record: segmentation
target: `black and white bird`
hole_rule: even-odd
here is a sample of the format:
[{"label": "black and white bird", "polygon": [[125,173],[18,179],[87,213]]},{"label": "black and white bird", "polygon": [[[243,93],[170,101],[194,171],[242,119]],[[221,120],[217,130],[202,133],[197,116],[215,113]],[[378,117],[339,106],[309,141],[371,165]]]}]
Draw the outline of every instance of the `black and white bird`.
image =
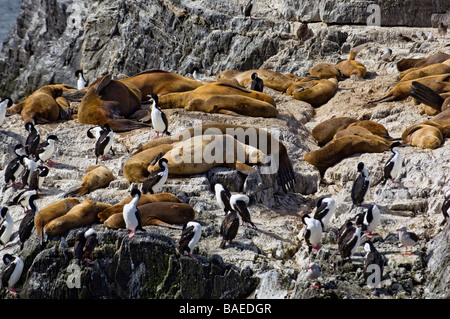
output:
[{"label": "black and white bird", "polygon": [[14,222],[11,216],[7,207],[2,207],[1,214],[2,217],[0,227],[0,244],[2,244],[4,249],[8,247],[7,245],[11,238],[13,231],[14,226]]},{"label": "black and white bird", "polygon": [[168,122],[166,114],[158,107],[158,96],[154,93],[150,96],[153,100],[151,114],[152,123],[153,127],[157,134],[156,138],[162,137],[165,132],[168,136],[172,134],[168,131]]},{"label": "black and white bird", "polygon": [[8,107],[12,106],[12,101],[11,99],[6,97],[7,98],[0,98],[0,126],[3,124],[6,116],[6,111]]},{"label": "black and white bird", "polygon": [[127,229],[132,232],[127,237],[132,238],[134,236],[137,230],[145,231],[142,226],[142,219],[141,214],[138,208],[137,209],[137,204],[140,198],[141,193],[137,187],[133,185],[131,192],[132,200],[128,203],[124,205],[123,210],[123,216]]},{"label": "black and white bird", "polygon": [[447,221],[449,219],[450,209],[450,189],[446,191],[444,195],[444,201],[441,208],[441,211],[444,217],[444,219],[441,225],[444,225]]},{"label": "black and white bird", "polygon": [[405,251],[404,255],[410,255],[413,253],[408,253],[408,247],[411,247],[415,245],[420,239],[416,234],[412,232],[408,232],[406,227],[404,226],[399,229],[397,229],[399,236],[399,240],[402,245],[405,246]]},{"label": "black and white bird", "polygon": [[319,267],[316,263],[310,263],[307,269],[307,277],[310,282],[310,289],[316,288],[320,288],[320,283],[318,282],[317,281],[314,286],[312,283],[312,282],[316,280],[322,276],[322,272]]},{"label": "black and white bird", "polygon": [[40,134],[32,122],[29,122],[25,123],[25,129],[29,132],[25,143],[25,148],[26,156],[27,154],[30,158],[35,156],[36,151],[40,143]]},{"label": "black and white bird", "polygon": [[24,172],[22,176],[22,187],[29,186],[31,182],[31,179],[37,168],[37,162],[33,159],[26,156],[23,158],[24,166]]},{"label": "black and white bird", "polygon": [[306,214],[302,216],[302,221],[306,228],[304,234],[304,238],[308,246],[308,252],[314,251],[318,251],[321,247],[320,243],[322,239],[323,233],[323,225],[321,221],[310,217]]},{"label": "black and white bird", "polygon": [[297,30],[296,35],[297,35],[297,39],[301,42],[307,37],[309,30],[307,22],[302,22],[300,26]]},{"label": "black and white bird", "polygon": [[392,51],[390,48],[385,48],[381,54],[380,57],[380,59],[386,62],[390,62],[391,61]]},{"label": "black and white bird", "polygon": [[8,207],[2,206],[0,204],[0,225],[2,224],[5,219],[8,212]]},{"label": "black and white bird", "polygon": [[329,197],[322,197],[317,201],[316,206],[316,210],[314,214],[314,218],[321,221],[324,227],[324,231],[328,228],[329,222],[335,211],[335,201],[333,198]]},{"label": "black and white bird", "polygon": [[87,229],[89,230],[84,231],[80,231],[77,235],[74,246],[74,253],[78,263],[83,262],[91,263],[91,255],[93,251],[94,251],[98,244],[98,233],[92,228]]},{"label": "black and white bird", "polygon": [[16,157],[11,160],[8,164],[5,170],[4,176],[5,184],[5,188],[11,181],[12,185],[17,185],[19,182],[20,184],[19,179],[20,177],[23,173],[25,169],[25,165],[24,160],[25,155],[18,152],[19,150],[23,148],[23,144],[17,144],[14,149],[14,153],[16,154]]},{"label": "black and white bird", "polygon": [[23,209],[24,214],[30,208],[29,204],[31,195],[36,194],[36,190],[22,190],[10,201],[7,203],[9,206],[16,205],[20,205]]},{"label": "black and white bird", "polygon": [[8,292],[12,294],[15,297],[19,291],[15,286],[19,280],[22,274],[24,266],[24,263],[20,257],[16,255],[6,254],[3,257],[3,263],[7,266],[3,273],[2,280],[2,285],[7,288]]},{"label": "black and white bird", "polygon": [[[112,146],[114,139],[114,133],[110,127],[108,123],[106,123],[102,128],[99,136],[96,140],[96,142],[94,151],[96,158],[96,164],[98,164],[98,158],[101,156],[103,160],[107,160],[108,159],[106,155],[107,153],[111,151],[115,156],[114,150],[113,152]],[[95,131],[95,136],[98,136],[98,130]],[[88,136],[90,136],[89,133],[90,132],[88,129]]]},{"label": "black and white bird", "polygon": [[243,12],[245,17],[251,17],[251,14],[253,7],[254,6],[256,1],[254,0],[249,0],[249,1],[245,7],[243,7]]},{"label": "black and white bird", "polygon": [[359,162],[357,166],[358,175],[354,182],[352,186],[351,194],[351,198],[354,205],[359,206],[363,203],[366,196],[368,192],[370,184],[370,178],[366,167],[363,162]]},{"label": "black and white bird", "polygon": [[250,85],[250,89],[255,91],[262,92],[263,92],[264,87],[264,83],[262,79],[257,76],[259,75],[255,72],[251,74],[251,78],[252,80]]},{"label": "black and white bird", "polygon": [[221,209],[223,209],[225,214],[226,214],[232,209],[231,206],[230,202],[231,194],[227,188],[223,185],[219,183],[216,183],[214,187],[215,189],[215,197],[218,204]]},{"label": "black and white bird", "polygon": [[39,144],[37,148],[35,153],[36,159],[42,161],[42,163],[48,167],[59,164],[55,162],[50,159],[53,155],[56,149],[55,148],[55,142],[59,140],[57,136],[53,134],[47,137],[46,141],[43,142]]},{"label": "black and white bird", "polygon": [[83,72],[80,68],[79,70],[76,70],[75,75],[75,76],[77,79],[77,89],[80,90],[84,89],[86,86],[87,88],[88,82],[85,80]]},{"label": "black and white bird", "polygon": [[349,220],[341,227],[341,231],[338,238],[338,249],[342,259],[349,258],[351,259],[354,254],[360,243],[361,235],[361,231],[359,227],[355,225],[352,221]]},{"label": "black and white bird", "polygon": [[361,225],[361,231],[364,231],[366,236],[371,239],[374,235],[373,232],[378,225],[380,224],[381,218],[381,214],[379,209],[377,205],[373,204],[372,204],[368,206],[367,205],[367,210],[365,212],[360,215],[360,219],[356,222],[357,225]]},{"label": "black and white bird", "polygon": [[223,220],[221,224],[220,231],[222,238],[219,248],[224,249],[227,241],[230,245],[235,238],[238,232],[240,222],[238,213],[236,211],[232,210],[231,211],[227,213]]},{"label": "black and white bird", "polygon": [[25,243],[30,237],[32,233],[34,226],[34,220],[38,210],[36,202],[38,195],[34,194],[32,194],[29,198],[29,205],[30,209],[26,211],[26,213],[21,222],[19,226],[19,238],[21,243],[20,248],[20,250],[22,250]]},{"label": "black and white bird", "polygon": [[44,178],[48,176],[49,172],[49,168],[46,166],[42,165],[38,165],[30,177],[30,181],[28,186],[30,190],[34,190],[37,194],[42,187],[43,186]]},{"label": "black and white bird", "polygon": [[[364,245],[364,251],[366,251],[366,256],[365,254],[364,260],[363,275],[366,280],[374,273],[380,277],[376,278],[373,278],[375,282],[368,283],[370,287],[376,288],[375,284],[380,282],[383,277],[384,263],[384,258],[382,254],[380,254],[371,241],[367,241]],[[373,268],[377,266],[377,269]]]},{"label": "black and white bird", "polygon": [[169,174],[168,160],[165,158],[160,158],[158,162],[159,168],[151,173],[142,184],[141,191],[145,194],[149,192],[153,194],[157,193],[166,182]]},{"label": "black and white bird", "polygon": [[382,184],[384,186],[388,179],[391,179],[395,183],[398,176],[402,167],[402,157],[400,152],[397,148],[402,144],[399,142],[395,142],[391,145],[390,150],[393,154],[385,164],[383,168],[383,174],[384,172]]},{"label": "black and white bird", "polygon": [[183,225],[182,232],[179,241],[179,250],[182,255],[187,252],[190,257],[196,259],[196,258],[193,254],[194,249],[198,243],[201,236],[201,232],[202,228],[200,223],[193,221],[191,221]]},{"label": "black and white bird", "polygon": [[249,205],[250,199],[247,195],[241,194],[232,194],[230,198],[230,204],[232,209],[238,212],[239,215],[242,220],[242,224],[247,223],[251,224],[253,228],[258,229],[255,225],[251,220],[250,214],[247,206]]}]

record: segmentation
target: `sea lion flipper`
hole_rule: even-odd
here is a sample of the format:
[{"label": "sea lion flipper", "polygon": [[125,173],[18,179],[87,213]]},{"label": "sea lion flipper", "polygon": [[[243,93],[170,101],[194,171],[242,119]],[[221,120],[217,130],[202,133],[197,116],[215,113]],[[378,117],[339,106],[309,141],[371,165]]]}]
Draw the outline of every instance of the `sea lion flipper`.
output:
[{"label": "sea lion flipper", "polygon": [[219,115],[220,114],[233,115],[239,116],[240,114],[230,110],[225,109],[222,109],[218,110]]},{"label": "sea lion flipper", "polygon": [[236,161],[235,166],[238,171],[247,175],[248,175],[254,171],[254,169],[250,166],[244,163]]},{"label": "sea lion flipper", "polygon": [[148,219],[146,225],[153,225],[172,228],[178,229],[172,225],[165,222],[161,220],[156,218],[153,218],[149,220]]},{"label": "sea lion flipper", "polygon": [[100,82],[96,85],[95,89],[97,93],[99,93],[110,83],[112,79],[112,75],[110,74],[108,74],[104,76]]}]

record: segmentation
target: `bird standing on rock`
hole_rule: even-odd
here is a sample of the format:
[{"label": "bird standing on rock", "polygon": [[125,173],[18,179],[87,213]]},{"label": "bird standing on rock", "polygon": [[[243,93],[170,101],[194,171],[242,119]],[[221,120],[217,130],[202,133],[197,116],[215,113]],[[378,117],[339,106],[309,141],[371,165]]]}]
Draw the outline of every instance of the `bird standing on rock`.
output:
[{"label": "bird standing on rock", "polygon": [[328,227],[328,225],[331,218],[335,211],[335,200],[330,197],[323,197],[318,200],[316,204],[316,210],[314,216],[314,218],[321,221],[324,226],[324,232]]},{"label": "bird standing on rock", "polygon": [[138,208],[137,209],[137,204],[140,198],[141,193],[136,186],[133,186],[131,193],[132,199],[129,203],[124,205],[123,210],[123,216],[126,226],[131,232],[128,236],[130,239],[134,236],[137,230],[145,231],[142,226],[142,219],[141,214]]},{"label": "bird standing on rock", "polygon": [[85,80],[84,75],[82,70],[78,70],[75,72],[75,76],[77,79],[77,89],[80,90],[84,89],[88,84],[89,83]]},{"label": "bird standing on rock", "polygon": [[351,192],[351,197],[353,204],[353,205],[360,206],[364,201],[365,197],[368,192],[370,184],[370,178],[367,169],[364,164],[363,162],[359,162],[357,166],[358,173],[359,173],[353,184]]},{"label": "bird standing on rock", "polygon": [[150,96],[153,100],[153,102],[151,110],[151,114],[152,124],[157,134],[158,135],[154,138],[159,138],[163,136],[165,132],[169,137],[171,134],[168,130],[168,120],[166,115],[158,106],[158,96],[154,93]]},{"label": "bird standing on rock", "polygon": [[321,248],[320,243],[322,238],[323,232],[323,225],[321,221],[310,217],[306,214],[302,216],[302,223],[306,226],[306,230],[304,236],[306,242],[308,246],[308,250],[309,252],[313,251],[317,251]]},{"label": "bird standing on rock", "polygon": [[25,151],[27,155],[31,157],[34,156],[39,145],[40,141],[40,134],[35,127],[33,123],[29,122],[28,122],[26,123],[25,124],[25,129],[29,132],[25,143]]},{"label": "bird standing on rock", "polygon": [[238,232],[240,222],[239,217],[237,212],[233,210],[230,210],[226,215],[221,224],[220,231],[221,237],[222,235],[222,240],[219,247],[222,249],[224,249],[227,241],[231,244]]},{"label": "bird standing on rock", "polygon": [[21,243],[20,248],[20,250],[22,250],[25,243],[30,237],[32,233],[32,231],[34,227],[34,220],[38,210],[36,203],[36,201],[38,197],[38,195],[34,194],[29,197],[29,205],[30,209],[26,211],[26,215],[23,218],[19,226],[19,238]]},{"label": "bird standing on rock", "polygon": [[399,174],[402,167],[402,157],[400,151],[396,148],[402,144],[399,142],[395,142],[391,145],[390,150],[393,154],[390,158],[385,164],[383,168],[384,175],[383,178],[382,185],[386,185],[385,184],[389,178],[390,179],[395,183],[396,179]]},{"label": "bird standing on rock", "polygon": [[36,150],[35,155],[37,160],[41,160],[44,164],[46,166],[49,168],[53,165],[59,164],[55,162],[50,159],[53,154],[54,154],[55,150],[55,142],[59,140],[57,136],[53,134],[47,137],[46,141],[43,142],[39,144]]},{"label": "bird standing on rock", "polygon": [[444,25],[443,22],[440,22],[440,23],[438,27],[438,31],[439,35],[444,36],[446,35],[447,31],[447,26]]},{"label": "bird standing on rock", "polygon": [[160,158],[158,162],[159,168],[151,173],[142,184],[142,193],[146,194],[149,192],[153,194],[157,193],[166,182],[169,174],[168,160],[165,158]]},{"label": "bird standing on rock", "polygon": [[232,209],[230,203],[231,194],[227,188],[223,185],[219,183],[216,183],[214,189],[215,187],[215,194],[216,200],[220,208],[223,209],[225,214],[226,214]]},{"label": "bird standing on rock", "polygon": [[349,258],[351,259],[356,250],[360,244],[361,234],[360,228],[358,226],[354,225],[352,221],[347,221],[339,235],[338,240],[338,249],[342,259]]},{"label": "bird standing on rock", "polygon": [[399,229],[396,230],[399,232],[399,239],[402,245],[405,246],[405,251],[404,255],[412,255],[411,251],[408,254],[408,247],[411,247],[415,245],[420,239],[416,234],[412,232],[408,232],[406,227],[404,226]]},{"label": "bird standing on rock", "polygon": [[196,259],[196,258],[192,253],[200,238],[201,234],[201,225],[197,222],[191,221],[183,225],[182,232],[179,242],[179,248],[181,255],[186,251],[191,258]]},{"label": "bird standing on rock", "polygon": [[256,73],[252,73],[251,78],[252,80],[250,85],[250,89],[255,91],[262,92],[263,92],[264,84],[263,80],[260,78],[259,78],[257,73],[255,72]]},{"label": "bird standing on rock", "polygon": [[235,194],[230,197],[230,204],[232,209],[238,212],[242,220],[242,224],[247,223],[251,224],[253,228],[258,229],[255,225],[251,220],[250,214],[247,207],[250,201],[250,199],[247,195],[239,194]]},{"label": "bird standing on rock", "polygon": [[309,289],[318,288],[320,288],[320,283],[318,282],[317,281],[315,285],[312,285],[312,282],[322,276],[322,273],[320,269],[316,263],[310,263],[309,267],[307,269],[307,278],[309,279],[310,283],[311,284]]},{"label": "bird standing on rock", "polygon": [[243,12],[245,17],[250,17],[251,19],[251,12],[256,1],[254,0],[249,0],[249,1],[245,7],[243,8]]},{"label": "bird standing on rock", "polygon": [[103,160],[107,160],[106,154],[110,151],[115,155],[115,154],[112,148],[112,144],[114,140],[114,133],[110,127],[108,123],[106,123],[103,127],[101,133],[99,137],[96,141],[95,148],[96,164],[98,164],[98,158],[101,156]]},{"label": "bird standing on rock", "polygon": [[296,34],[299,41],[301,42],[305,39],[308,34],[309,29],[308,28],[308,24],[306,22],[302,22],[300,26],[297,30],[297,32]]},{"label": "bird standing on rock", "polygon": [[6,268],[3,273],[2,280],[2,285],[7,288],[8,292],[12,294],[15,298],[20,289],[14,287],[19,280],[22,274],[24,266],[24,263],[20,257],[16,255],[6,254],[3,257],[3,261],[6,266]]}]

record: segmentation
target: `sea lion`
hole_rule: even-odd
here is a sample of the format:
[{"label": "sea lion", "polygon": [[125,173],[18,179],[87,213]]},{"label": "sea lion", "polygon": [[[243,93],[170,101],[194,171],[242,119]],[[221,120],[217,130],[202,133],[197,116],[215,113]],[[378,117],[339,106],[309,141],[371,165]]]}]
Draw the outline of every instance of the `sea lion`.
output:
[{"label": "sea lion", "polygon": [[390,149],[391,142],[379,136],[373,134],[361,127],[353,127],[348,133],[357,133],[358,135],[351,134],[342,136],[331,141],[321,148],[317,150],[306,153],[304,157],[304,160],[318,168],[322,176],[328,168],[334,165],[343,159],[358,153],[376,153],[383,152]]},{"label": "sea lion", "polygon": [[425,77],[430,76],[443,74],[450,73],[450,65],[442,64],[444,63],[434,63],[436,64],[427,65],[427,66],[415,69],[410,69],[410,72],[401,74],[399,82],[407,81]]},{"label": "sea lion", "polygon": [[218,82],[204,85],[192,91],[176,93],[171,93],[164,95],[159,98],[159,106],[161,109],[168,108],[183,108],[190,111],[200,111],[208,113],[238,114],[248,116],[271,117],[276,117],[278,113],[275,101],[271,96],[267,94],[238,87],[228,83]]},{"label": "sea lion", "polygon": [[246,87],[250,84],[252,80],[251,76],[253,73],[257,73],[258,77],[262,79],[265,86],[281,92],[285,92],[286,90],[292,83],[296,78],[296,76],[292,74],[283,74],[275,71],[260,69],[255,69],[242,72],[234,70],[227,70],[223,71],[217,75],[217,80],[229,80],[236,79],[241,86]]},{"label": "sea lion", "polygon": [[[152,162],[159,153],[159,151],[164,148],[171,149],[179,142],[182,137],[189,138],[197,135],[214,134],[220,133],[235,136],[241,141],[256,148],[263,147],[266,154],[273,155],[279,162],[277,177],[280,186],[286,191],[293,188],[295,183],[295,177],[292,164],[287,153],[286,147],[269,133],[256,127],[252,127],[223,123],[209,123],[196,126],[180,132],[176,137],[165,137],[148,142],[138,149],[124,165],[123,170],[125,178],[132,182],[142,182],[149,175],[148,171],[142,175],[137,174],[142,172],[142,167],[138,168],[139,163],[145,163]],[[185,174],[190,174],[190,170],[186,169]],[[134,156],[139,156],[139,160],[134,160]],[[254,134],[255,138],[251,138]],[[132,165],[128,165],[129,161]],[[144,160],[147,155],[148,157]]]},{"label": "sea lion", "polygon": [[414,125],[405,130],[402,134],[402,141],[409,144],[423,148],[434,149],[438,147],[443,143],[444,139],[443,135],[439,127],[422,123],[420,124]]},{"label": "sea lion", "polygon": [[398,62],[397,65],[397,69],[400,71],[404,71],[408,69],[415,68],[425,67],[425,66],[436,63],[441,63],[449,59],[450,59],[450,55],[443,52],[439,52],[437,53],[432,55],[428,57],[424,58],[403,59]]},{"label": "sea lion", "polygon": [[149,98],[149,95],[154,94],[161,95],[169,93],[191,91],[203,85],[203,83],[191,78],[174,73],[161,70],[147,70],[135,75],[134,76],[119,80],[121,83],[132,84],[142,93],[141,100],[146,102]]},{"label": "sea lion", "polygon": [[74,228],[92,224],[98,222],[98,213],[111,206],[110,204],[98,202],[95,202],[89,199],[85,199],[77,205],[76,205],[65,214],[52,220],[44,226],[44,230],[45,234],[52,236],[62,234]]},{"label": "sea lion", "polygon": [[355,122],[349,125],[349,127],[357,126],[362,127],[366,129],[371,133],[375,135],[377,135],[389,140],[390,139],[392,139],[389,134],[388,130],[381,124],[371,120],[363,120]]},{"label": "sea lion", "polygon": [[343,80],[341,71],[334,65],[331,63],[325,62],[321,62],[308,69],[307,76],[317,77],[317,78],[322,79],[337,78],[335,79],[342,80],[342,78]]},{"label": "sea lion", "polygon": [[311,133],[314,139],[318,142],[319,146],[322,146],[332,140],[337,131],[347,128],[352,123],[358,122],[358,120],[353,118],[347,117],[335,117],[324,121],[316,125],[313,129]]},{"label": "sea lion", "polygon": [[[155,203],[148,203],[143,205],[139,205],[138,208],[141,213],[142,222],[142,226],[146,226],[153,225],[170,227],[174,224],[184,224],[195,219],[195,210],[188,204],[184,203],[162,202],[157,202]],[[125,223],[122,212],[112,215],[103,222],[106,227],[117,229],[118,228],[125,228]]]},{"label": "sea lion", "polygon": [[98,125],[104,126],[107,123],[114,132],[124,132],[140,128],[151,127],[151,125],[133,120],[129,118],[134,118],[135,114],[140,114],[141,108],[141,93],[133,84],[119,81],[113,80],[110,73],[101,78],[96,80],[88,89],[86,93],[83,97],[78,108],[78,119],[80,123]]},{"label": "sea lion", "polygon": [[61,95],[66,91],[76,90],[77,89],[64,84],[58,84],[56,85],[46,85],[35,91],[22,102],[15,105],[7,109],[7,116],[14,114],[20,113],[25,123],[30,122],[34,124],[40,124],[54,122],[60,119],[70,119],[63,114],[68,114],[69,104],[67,100]]},{"label": "sea lion", "polygon": [[330,79],[313,80],[308,82],[296,81],[286,90],[286,94],[292,96],[296,99],[306,102],[310,104],[314,107],[318,107],[328,102],[334,95],[338,87],[338,80],[335,78],[328,78]]},{"label": "sea lion", "polygon": [[82,179],[82,185],[74,190],[71,191],[65,194],[65,197],[70,196],[81,196],[91,192],[97,189],[107,187],[112,180],[114,180],[114,177],[111,171],[104,165],[100,164],[96,165],[89,166],[86,170],[86,175]]},{"label": "sea lion", "polygon": [[42,230],[47,223],[54,219],[64,215],[74,207],[74,206],[79,204],[81,202],[76,198],[66,198],[50,203],[40,210],[38,212],[35,217],[34,222],[36,230],[38,236],[41,235]]},{"label": "sea lion", "polygon": [[440,112],[444,111],[450,107],[450,92],[439,94],[435,91],[429,87],[419,82],[413,81],[409,93],[412,97],[420,103],[422,103],[428,106],[434,110],[434,114],[430,114],[431,112],[426,110],[428,115],[435,115]]},{"label": "sea lion", "polygon": [[[156,194],[141,194],[141,195],[137,204],[138,206],[143,205],[148,203],[163,202],[168,202],[181,203],[181,200],[177,196],[170,193],[158,193]],[[98,214],[99,222],[103,222],[107,219],[112,215],[117,213],[121,213],[124,205],[129,203],[132,199],[131,196],[124,199],[118,203],[102,211]]]},{"label": "sea lion", "polygon": [[336,66],[342,73],[344,76],[350,78],[355,76],[356,78],[363,79],[366,75],[367,71],[365,66],[360,62],[355,60],[355,53],[351,50],[349,59],[339,62]]},{"label": "sea lion", "polygon": [[367,103],[370,104],[384,102],[388,102],[402,100],[410,95],[409,91],[411,90],[412,82],[415,81],[425,85],[431,88],[438,93],[450,91],[450,82],[447,81],[450,79],[450,73],[445,74],[430,76],[407,81],[399,82],[383,97],[377,100],[371,101]]}]

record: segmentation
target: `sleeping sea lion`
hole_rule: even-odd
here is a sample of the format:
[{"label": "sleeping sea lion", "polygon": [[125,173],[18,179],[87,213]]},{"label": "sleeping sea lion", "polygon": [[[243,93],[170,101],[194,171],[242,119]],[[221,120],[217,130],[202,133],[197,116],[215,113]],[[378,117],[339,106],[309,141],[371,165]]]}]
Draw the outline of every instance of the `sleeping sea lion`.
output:
[{"label": "sleeping sea lion", "polygon": [[430,76],[443,74],[450,73],[450,65],[448,65],[441,63],[436,63],[434,64],[428,65],[424,67],[413,69],[407,70],[411,72],[403,73],[402,74],[401,73],[399,82],[407,81],[425,77]]},{"label": "sleeping sea lion", "polygon": [[133,84],[112,80],[110,73],[101,78],[96,80],[88,89],[81,101],[78,110],[78,119],[80,123],[105,126],[106,122],[114,132],[122,132],[147,127],[151,127],[151,125],[139,122],[135,120],[131,120],[135,114],[141,112],[141,93]]},{"label": "sleeping sea lion", "polygon": [[72,208],[65,214],[52,220],[44,226],[44,230],[45,234],[50,235],[57,235],[62,234],[74,228],[92,224],[98,222],[97,214],[112,205],[104,203],[99,202],[95,202],[89,199],[84,199],[81,203],[76,205]]},{"label": "sleeping sea lion", "polygon": [[308,82],[296,81],[286,90],[286,94],[292,96],[296,99],[306,102],[310,104],[314,107],[318,107],[324,104],[330,100],[334,95],[338,87],[338,80],[335,78],[328,78],[330,79],[313,80]]},{"label": "sleeping sea lion", "polygon": [[82,185],[74,190],[71,191],[65,194],[65,197],[72,196],[81,196],[91,192],[97,189],[107,187],[112,180],[113,182],[114,177],[111,171],[104,165],[100,164],[96,165],[89,166],[86,170],[86,175],[82,179]]},{"label": "sleeping sea lion", "polygon": [[450,55],[442,52],[438,52],[438,53],[432,55],[428,57],[424,58],[403,59],[398,62],[397,65],[397,69],[400,71],[404,71],[408,69],[415,68],[425,67],[425,66],[436,63],[441,63],[449,59],[450,59]]},{"label": "sleeping sea lion", "polygon": [[141,98],[143,102],[149,100],[149,95],[153,94],[161,95],[169,93],[190,91],[199,87],[204,84],[191,78],[182,76],[178,74],[161,70],[148,70],[127,78],[119,80],[120,82],[134,85],[141,93]]},{"label": "sleeping sea lion", "polygon": [[334,65],[331,63],[325,62],[321,62],[308,69],[307,76],[317,77],[317,78],[322,79],[337,78],[335,79],[342,80],[342,78],[343,80],[341,71]]},{"label": "sleeping sea lion", "polygon": [[[269,133],[256,127],[252,127],[223,123],[209,123],[196,126],[183,131],[179,133],[177,138],[173,137],[165,137],[148,142],[138,149],[124,165],[123,170],[124,177],[132,182],[143,182],[150,172],[142,173],[142,167],[137,166],[142,163],[151,163],[160,152],[159,151],[164,148],[171,149],[180,141],[179,137],[187,139],[196,135],[215,134],[221,133],[235,136],[241,142],[256,148],[262,147],[267,155],[272,155],[278,159],[278,167],[277,178],[280,185],[285,191],[293,188],[295,183],[295,177],[292,164],[287,153],[286,147]],[[133,161],[134,156],[139,156],[139,161]],[[190,174],[187,169],[185,174]],[[254,135],[257,138],[250,138]],[[147,154],[150,155],[144,160]],[[147,171],[148,164],[145,168]]]},{"label": "sleeping sea lion", "polygon": [[163,109],[166,108],[182,108],[192,111],[200,111],[209,113],[237,114],[249,116],[272,117],[276,117],[278,113],[274,99],[269,95],[264,93],[241,88],[228,83],[218,82],[203,85],[192,91],[176,93],[171,93],[164,95],[159,98],[159,107]]},{"label": "sleeping sea lion", "polygon": [[304,157],[305,161],[315,166],[320,172],[322,176],[328,168],[334,165],[343,159],[358,153],[377,153],[389,150],[390,146],[393,142],[371,133],[362,127],[355,126],[347,131],[350,135],[344,135],[331,141],[321,148],[317,150],[306,153]]},{"label": "sleeping sea lion", "polygon": [[[176,195],[169,193],[158,193],[156,194],[141,194],[139,200],[137,204],[138,206],[143,205],[148,203],[163,202],[168,202],[181,203],[181,201]],[[118,203],[112,206],[107,208],[99,213],[98,216],[100,222],[104,222],[107,219],[112,215],[118,213],[122,213],[124,205],[129,203],[132,199],[131,196],[124,199]]]},{"label": "sleeping sea lion", "polygon": [[[161,202],[154,203],[148,203],[143,205],[139,205],[138,208],[141,214],[142,226],[146,226],[153,225],[170,227],[175,224],[181,225],[193,220],[195,217],[195,211],[189,204],[183,203]],[[117,229],[118,228],[125,228],[125,223],[122,212],[112,215],[103,222],[106,227]]]},{"label": "sleeping sea lion", "polygon": [[66,91],[76,90],[76,89],[64,84],[60,84],[56,85],[50,85],[44,86],[37,90],[27,97],[24,101],[13,106],[7,109],[7,116],[14,114],[20,113],[25,123],[30,122],[34,124],[40,124],[54,122],[60,119],[70,119],[69,117],[61,115],[68,114],[69,104],[67,100],[61,95]]},{"label": "sleeping sea lion", "polygon": [[347,128],[352,123],[358,122],[358,120],[353,118],[347,117],[336,117],[323,121],[315,126],[311,132],[314,139],[318,142],[319,146],[322,146],[332,140],[337,131]]},{"label": "sleeping sea lion", "polygon": [[69,211],[75,206],[81,202],[76,198],[66,198],[50,203],[40,210],[39,210],[34,219],[34,223],[36,230],[38,236],[41,235],[42,230],[47,223],[54,219],[64,215]]},{"label": "sleeping sea lion", "polygon": [[381,102],[388,102],[401,100],[409,96],[409,91],[411,90],[412,82],[415,81],[425,85],[429,87],[438,93],[450,91],[450,82],[447,81],[450,79],[450,73],[445,74],[430,76],[407,81],[398,82],[385,96],[380,99],[368,102],[370,104]]},{"label": "sleeping sea lion", "polygon": [[345,77],[352,78],[350,77],[356,76],[356,78],[363,79],[366,75],[367,71],[365,66],[360,62],[355,60],[355,53],[351,50],[349,59],[340,62],[336,65],[337,69],[339,69]]},{"label": "sleeping sea lion", "polygon": [[439,127],[432,125],[425,124],[421,123],[421,124],[414,125],[405,130],[402,134],[402,139],[404,143],[411,144],[413,146],[417,146],[421,148],[434,149],[438,147],[443,143],[444,139],[443,135]]}]

